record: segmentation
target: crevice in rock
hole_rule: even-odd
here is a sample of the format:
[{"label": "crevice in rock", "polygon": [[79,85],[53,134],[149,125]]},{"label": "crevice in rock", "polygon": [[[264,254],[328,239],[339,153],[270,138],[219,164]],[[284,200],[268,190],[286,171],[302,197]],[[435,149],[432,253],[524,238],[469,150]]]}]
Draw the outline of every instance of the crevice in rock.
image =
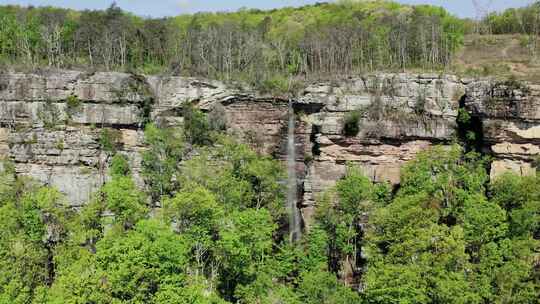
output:
[{"label": "crevice in rock", "polygon": [[49,288],[53,284],[55,279],[56,273],[56,266],[54,262],[54,250],[49,242],[48,241],[46,245],[45,246],[47,253],[47,260],[46,264],[47,274],[46,284]]},{"label": "crevice in rock", "polygon": [[349,147],[353,145],[363,145],[368,146],[387,145],[397,147],[401,146],[405,143],[415,141],[428,141],[434,145],[447,145],[451,143],[451,140],[425,137],[413,136],[404,136],[397,138],[385,137],[381,137],[369,139],[348,138],[344,138],[336,136],[327,138],[332,142],[330,143],[343,147]]},{"label": "crevice in rock", "polygon": [[[466,107],[467,95],[463,95],[459,101],[459,110],[457,119],[458,135],[460,141],[465,150],[465,153],[470,152],[476,152],[483,156],[489,155],[489,147],[484,136],[484,123],[481,116],[478,111],[471,110]],[[491,162],[487,161],[484,168],[489,177],[491,170]],[[486,196],[489,196],[487,184],[490,180],[488,179],[485,186],[486,192]],[[446,219],[450,222],[447,224],[452,224],[452,219]]]},{"label": "crevice in rock", "polygon": [[100,125],[98,126],[97,127],[95,123],[83,123],[71,124],[73,125],[84,126],[93,128],[98,129],[108,128],[115,129],[119,129],[132,130],[136,131],[140,129],[138,125],[134,124],[129,124],[109,123],[103,122],[98,124]]},{"label": "crevice in rock", "polygon": [[321,134],[321,126],[313,124],[311,130],[310,137],[310,141],[312,145],[311,151],[313,156],[320,156],[321,154],[321,149],[320,144],[317,139],[318,135]]},{"label": "crevice in rock", "polygon": [[323,103],[318,103],[314,102],[306,103],[302,102],[294,101],[293,105],[295,113],[299,113],[312,114],[320,112],[324,105]]},{"label": "crevice in rock", "polygon": [[203,88],[216,89],[219,88],[206,82],[198,81],[193,81],[189,84],[192,86],[198,88]]},{"label": "crevice in rock", "polygon": [[465,151],[468,152],[474,151],[480,153],[484,153],[485,149],[484,130],[482,117],[478,114],[470,111],[469,110],[466,105],[467,95],[463,95],[459,101],[459,110],[457,120],[457,131],[459,139],[462,143],[465,148]]}]

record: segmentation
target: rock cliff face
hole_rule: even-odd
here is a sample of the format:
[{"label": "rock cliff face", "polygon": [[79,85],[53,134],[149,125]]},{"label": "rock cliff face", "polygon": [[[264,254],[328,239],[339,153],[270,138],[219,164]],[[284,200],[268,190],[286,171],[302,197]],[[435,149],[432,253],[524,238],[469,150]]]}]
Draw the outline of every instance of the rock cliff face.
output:
[{"label": "rock cliff face", "polygon": [[[190,102],[207,111],[219,105],[226,119],[228,131],[244,140],[259,151],[284,160],[286,156],[287,130],[287,100],[227,87],[222,82],[180,77],[145,77],[120,73],[89,73],[69,71],[30,74],[0,73],[0,155],[15,161],[17,174],[31,176],[44,183],[55,186],[65,193],[75,206],[89,201],[92,193],[107,179],[108,155],[99,142],[105,130],[116,138],[119,151],[129,157],[137,180],[142,186],[140,153],[144,148],[143,121],[155,121],[166,125],[181,122],[180,111],[184,103]],[[317,195],[343,176],[348,163],[359,165],[371,179],[399,184],[400,166],[419,152],[434,144],[448,145],[457,140],[460,133],[456,121],[460,107],[466,109],[478,123],[476,131],[483,135],[482,150],[494,156],[491,171],[493,177],[507,170],[528,174],[534,172],[534,161],[540,152],[540,86],[524,86],[511,82],[461,80],[453,76],[400,74],[377,74],[334,83],[318,83],[307,87],[294,102],[297,123],[295,131],[297,169],[300,187],[299,196],[305,221],[308,225]]]},{"label": "rock cliff face", "polygon": [[481,129],[484,141],[484,145],[495,158],[491,167],[491,174],[493,178],[509,170],[525,175],[534,174],[540,153],[540,85],[523,85],[514,81],[499,82],[479,81],[468,86],[468,93],[465,97],[464,102],[465,107],[481,121]]}]

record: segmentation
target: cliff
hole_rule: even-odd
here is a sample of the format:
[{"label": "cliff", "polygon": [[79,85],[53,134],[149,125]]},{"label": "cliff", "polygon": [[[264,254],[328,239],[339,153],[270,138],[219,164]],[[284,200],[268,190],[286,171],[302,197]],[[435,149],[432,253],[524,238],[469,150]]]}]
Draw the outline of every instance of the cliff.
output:
[{"label": "cliff", "polygon": [[[316,196],[344,175],[347,163],[358,164],[372,180],[399,184],[400,166],[421,151],[434,144],[450,145],[464,135],[457,122],[460,107],[470,113],[474,122],[470,131],[476,134],[480,150],[492,156],[491,175],[496,176],[507,170],[528,174],[534,172],[534,162],[540,152],[540,86],[490,80],[468,80],[449,75],[377,74],[334,83],[319,83],[308,86],[293,102],[296,115],[295,141],[300,200],[305,221],[309,222]],[[282,159],[286,157],[288,100],[230,87],[217,81],[178,77],[139,76],[121,73],[89,73],[73,71],[57,71],[37,73],[0,73],[0,154],[14,162],[18,174],[30,176],[42,182],[59,188],[75,206],[88,201],[95,190],[107,180],[107,165],[109,154],[102,148],[103,129],[113,135],[115,148],[129,157],[137,182],[144,184],[140,174],[141,152],[144,148],[143,122],[154,121],[166,126],[180,122],[183,103],[191,102],[207,112],[219,104],[229,132],[243,139],[259,151]]]}]

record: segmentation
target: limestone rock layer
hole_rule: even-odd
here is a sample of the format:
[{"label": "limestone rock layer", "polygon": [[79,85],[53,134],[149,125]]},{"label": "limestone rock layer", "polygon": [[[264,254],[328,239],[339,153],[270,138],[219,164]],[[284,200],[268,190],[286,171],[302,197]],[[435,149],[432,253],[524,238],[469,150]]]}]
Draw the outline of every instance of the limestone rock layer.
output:
[{"label": "limestone rock layer", "polygon": [[[508,170],[523,174],[533,174],[540,151],[540,86],[524,85],[509,81],[459,79],[452,75],[407,74],[374,74],[341,81],[311,84],[293,100],[296,116],[295,133],[297,173],[301,187],[299,193],[305,221],[309,222],[318,195],[342,177],[348,164],[360,165],[367,176],[378,182],[399,183],[401,166],[421,151],[433,145],[449,145],[459,140],[458,111],[463,107],[478,123],[475,132],[481,136],[481,151],[493,156],[491,175],[495,177]],[[0,156],[14,161],[17,174],[30,176],[46,184],[55,186],[67,195],[73,205],[83,205],[108,177],[107,169],[108,155],[102,148],[100,137],[104,129],[114,135],[120,152],[129,157],[137,182],[144,187],[140,173],[141,159],[140,152],[144,150],[143,122],[152,121],[166,126],[182,122],[181,109],[187,101],[208,112],[218,106],[222,109],[228,132],[245,141],[258,151],[285,160],[287,137],[287,99],[261,95],[254,91],[234,88],[218,81],[181,77],[144,76],[110,72],[55,71],[36,73],[0,73]]]}]

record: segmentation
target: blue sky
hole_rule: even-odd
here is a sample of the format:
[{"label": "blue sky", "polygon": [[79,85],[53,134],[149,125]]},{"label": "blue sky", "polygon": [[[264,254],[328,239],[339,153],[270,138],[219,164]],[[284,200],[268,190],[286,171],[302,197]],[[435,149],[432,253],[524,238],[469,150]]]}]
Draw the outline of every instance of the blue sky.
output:
[{"label": "blue sky", "polygon": [[[122,8],[141,16],[151,16],[156,17],[176,15],[201,11],[225,11],[235,10],[242,7],[267,9],[271,8],[287,6],[296,6],[324,1],[322,0],[116,0],[117,4]],[[48,5],[73,8],[78,9],[102,9],[107,7],[113,0],[0,0],[0,4],[12,4],[41,6]],[[471,17],[475,15],[472,0],[396,0],[399,2],[412,4],[427,3],[443,6],[458,16],[467,17]],[[492,0],[491,10],[500,10],[508,7],[512,7],[522,6],[533,2],[535,0]],[[487,3],[491,0],[478,0],[483,3]]]}]

